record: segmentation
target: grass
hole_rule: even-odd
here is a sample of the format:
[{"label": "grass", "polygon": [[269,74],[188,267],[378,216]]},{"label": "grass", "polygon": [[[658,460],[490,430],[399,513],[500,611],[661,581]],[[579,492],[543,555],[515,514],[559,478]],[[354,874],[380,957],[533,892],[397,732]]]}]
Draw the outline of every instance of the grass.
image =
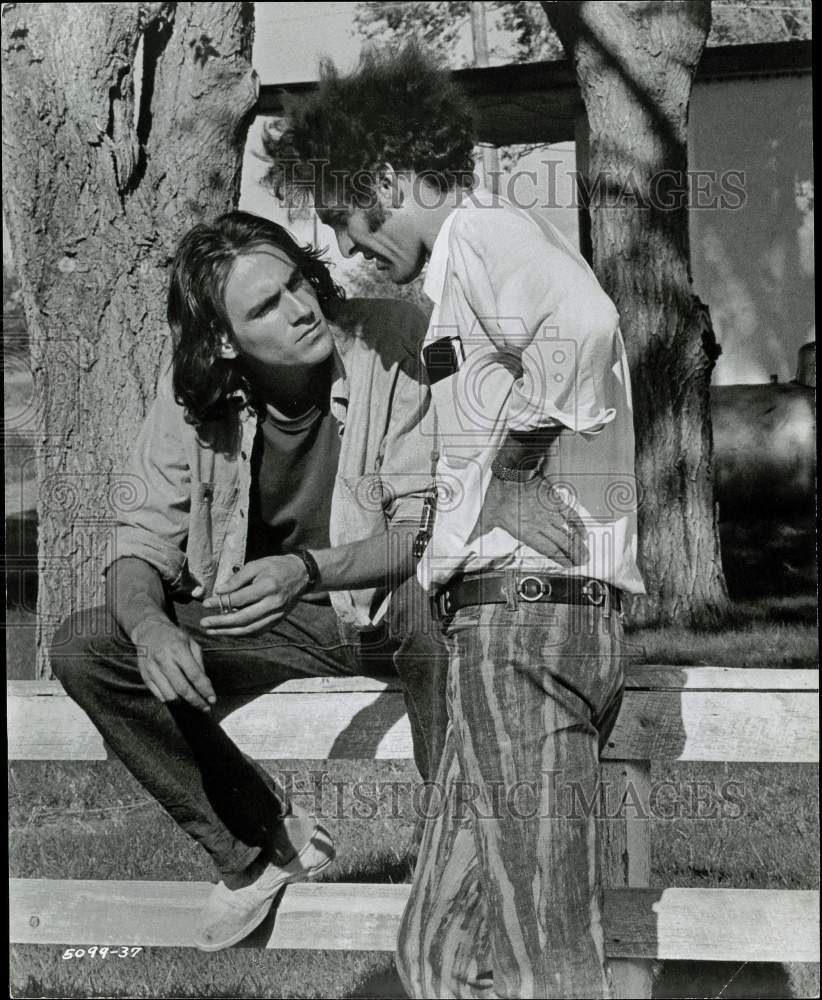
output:
[{"label": "grass", "polygon": [[625,637],[632,662],[654,664],[727,666],[732,667],[788,668],[816,667],[818,663],[818,636],[816,626],[816,599],[806,594],[736,602],[730,622],[722,628],[699,630],[681,628],[629,629]]},{"label": "grass", "polygon": [[[694,788],[694,782],[705,782],[715,789],[730,779],[740,784],[743,807],[740,818],[704,819],[692,815],[670,820],[655,820],[652,829],[652,886],[800,889],[818,889],[819,812],[818,807],[818,767],[805,765],[675,764],[652,764],[652,780],[673,782],[678,789]],[[657,964],[654,995],[667,998],[694,997],[750,998],[815,997],[819,995],[819,965],[806,964],[746,963],[702,963],[669,961]]]},{"label": "grass", "polygon": [[[9,769],[10,869],[14,877],[210,880],[213,874],[203,854],[142,790],[118,761],[91,765],[78,762],[15,762]],[[655,764],[653,781],[667,780],[685,791],[699,781],[719,787],[729,779],[736,781],[743,814],[738,818],[705,819],[686,807],[676,819],[653,819],[652,885],[778,888],[814,888],[817,883],[818,825],[817,768],[813,766],[713,764],[680,765]],[[385,997],[399,995],[391,957],[384,953],[274,952],[237,949],[219,955],[202,955],[186,949],[149,949],[130,962],[94,959],[62,961],[60,947],[20,946],[11,948],[11,996],[258,997]],[[409,796],[400,794],[396,810],[390,792],[396,782],[412,784],[417,778],[411,762],[370,762],[365,766],[381,807],[375,819],[358,819],[349,791],[338,808],[334,795],[325,801],[324,819],[343,850],[323,878],[329,881],[409,881],[414,828]],[[733,978],[722,997],[811,997],[818,991],[817,967],[664,962],[657,969],[657,996],[715,996]],[[268,765],[275,774],[297,771],[298,800],[311,810],[311,772],[322,768],[328,782],[350,783],[363,777],[363,765],[356,762],[287,761]]]},{"label": "grass", "polygon": [[[207,858],[143,791],[118,761],[100,764],[19,762],[9,768],[10,871],[14,877],[211,880],[213,875]],[[90,959],[63,961],[59,947],[22,946],[11,948],[11,996],[238,997],[328,997],[382,995],[382,981],[393,976],[393,960],[386,953],[280,952],[238,949],[206,956],[188,949],[149,949],[125,966],[121,961]],[[411,762],[369,762],[369,779],[386,788],[385,814],[371,820],[356,818],[350,791],[337,811],[335,797],[330,799],[325,821],[343,851],[322,879],[329,881],[409,881],[411,872],[409,857],[415,825],[410,813],[394,817],[389,785],[417,780]],[[296,781],[310,786],[309,772],[322,768],[329,782],[345,782],[347,788],[363,774],[358,762],[287,762],[268,765],[274,773],[297,771]],[[301,797],[309,809],[312,795]]]}]

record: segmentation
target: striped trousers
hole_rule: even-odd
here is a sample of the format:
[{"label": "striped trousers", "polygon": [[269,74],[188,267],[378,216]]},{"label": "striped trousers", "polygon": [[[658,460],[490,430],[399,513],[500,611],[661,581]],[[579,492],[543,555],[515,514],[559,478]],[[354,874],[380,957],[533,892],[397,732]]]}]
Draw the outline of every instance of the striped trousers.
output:
[{"label": "striped trousers", "polygon": [[599,750],[613,727],[622,697],[621,620],[606,607],[519,602],[515,609],[502,604],[467,607],[444,619],[441,626],[449,654],[447,735],[436,781],[429,786],[425,826],[410,897],[400,928],[397,967],[409,996],[420,998],[595,998],[612,996],[602,923],[602,887],[598,871],[596,801],[600,790]]}]

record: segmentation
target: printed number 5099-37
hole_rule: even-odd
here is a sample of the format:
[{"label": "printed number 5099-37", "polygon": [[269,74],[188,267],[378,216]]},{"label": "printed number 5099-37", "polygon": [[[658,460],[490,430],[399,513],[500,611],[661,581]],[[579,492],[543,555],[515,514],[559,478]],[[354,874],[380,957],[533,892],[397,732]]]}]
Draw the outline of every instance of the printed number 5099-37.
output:
[{"label": "printed number 5099-37", "polygon": [[130,947],[122,946],[118,947],[110,946],[98,946],[94,945],[87,948],[75,947],[65,949],[61,956],[64,961],[72,958],[95,957],[105,958],[109,957],[128,958],[134,958],[143,951],[143,947]]}]

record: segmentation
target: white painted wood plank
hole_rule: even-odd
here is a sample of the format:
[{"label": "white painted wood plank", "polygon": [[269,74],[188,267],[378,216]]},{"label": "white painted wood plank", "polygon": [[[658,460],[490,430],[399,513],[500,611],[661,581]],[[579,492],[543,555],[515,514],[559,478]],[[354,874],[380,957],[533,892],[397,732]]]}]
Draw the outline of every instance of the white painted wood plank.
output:
[{"label": "white painted wood plank", "polygon": [[639,691],[626,693],[622,710],[602,756],[612,759],[660,759],[689,761],[768,762],[811,763],[818,761],[819,745],[819,703],[816,694],[797,692],[696,691],[678,692]]},{"label": "white painted wood plank", "polygon": [[798,691],[819,692],[819,669],[738,668],[703,666],[632,665],[626,668],[626,689],[670,690],[767,691]]},{"label": "white painted wood plank", "polygon": [[[806,962],[819,960],[819,893],[811,891],[710,889],[623,889],[606,892],[605,926],[608,955],[617,958]],[[206,883],[28,880],[10,880],[10,940],[17,944],[190,946],[194,919],[212,887]],[[331,884],[299,884],[286,889],[276,912],[246,944],[272,948],[356,950],[392,950],[409,885]]]},{"label": "white painted wood plank", "polygon": [[19,695],[14,691],[21,682],[8,684],[7,711],[7,735],[8,759],[59,760],[105,760],[107,756],[103,740],[83,710],[67,697],[40,693]]},{"label": "white painted wood plank", "polygon": [[[634,665],[626,666],[626,688],[631,689],[672,690],[748,690],[771,691],[819,691],[819,669],[739,668],[704,666]],[[401,685],[396,678],[379,678],[360,676],[346,677],[313,677],[290,680],[278,686],[277,691],[284,693],[309,693],[363,691],[401,691]],[[18,680],[7,682],[8,693],[17,696],[54,696],[67,697],[60,683],[54,680]]]},{"label": "white painted wood plank", "polygon": [[[811,675],[817,671],[749,671],[760,675],[751,683],[771,688],[762,690],[741,683],[746,670],[725,671],[721,668],[683,668],[649,667],[634,671],[635,686],[626,691],[622,712],[603,756],[612,760],[669,760],[807,763],[818,761],[819,708],[808,676],[798,677],[798,690],[785,687],[785,675]],[[411,736],[403,700],[395,685],[368,678],[313,678],[285,683],[272,694],[263,695],[230,713],[223,725],[244,751],[259,759],[310,759],[351,758],[385,760],[411,758]],[[104,760],[105,748],[92,724],[56,682],[20,681],[8,683],[8,743],[10,760]]]},{"label": "white painted wood plank", "polygon": [[[329,693],[367,691],[401,691],[400,682],[396,679],[383,679],[358,675],[349,677],[311,677],[289,680],[277,686],[272,692],[287,693]],[[21,697],[68,697],[58,680],[14,680],[7,682],[7,694]]]},{"label": "white painted wood plank", "polygon": [[680,960],[786,962],[819,962],[819,893],[814,891],[787,890],[670,888],[627,890],[608,894],[606,918],[607,947],[609,954],[620,956]]},{"label": "white painted wood plank", "polygon": [[[784,762],[804,763],[818,761],[818,699],[814,693],[802,691],[686,690],[627,690],[622,711],[603,756],[610,760],[667,759],[689,761]],[[228,715],[223,725],[242,749],[258,759],[407,759],[411,757],[410,731],[401,694],[390,689],[297,692],[278,689],[276,693],[261,696]],[[105,759],[103,743],[82,711],[68,697],[24,693],[21,698],[9,684],[8,715],[9,759]]]},{"label": "white painted wood plank", "polygon": [[411,733],[402,695],[396,692],[353,692],[342,694],[285,694],[277,692],[242,707],[226,718],[223,724],[226,731],[244,751],[257,759],[303,758],[312,759],[406,759],[412,757]]}]

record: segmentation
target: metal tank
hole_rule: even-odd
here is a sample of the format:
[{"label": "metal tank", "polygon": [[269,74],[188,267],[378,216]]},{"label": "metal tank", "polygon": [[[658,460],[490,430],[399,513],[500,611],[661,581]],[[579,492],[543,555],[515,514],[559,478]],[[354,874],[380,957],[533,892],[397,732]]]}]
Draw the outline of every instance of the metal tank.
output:
[{"label": "metal tank", "polygon": [[815,341],[800,348],[797,378],[787,384],[772,380],[769,384],[719,386],[711,388],[711,407],[714,442],[715,487],[720,519],[752,519],[772,516],[812,514],[814,510],[816,469],[815,384]]}]

